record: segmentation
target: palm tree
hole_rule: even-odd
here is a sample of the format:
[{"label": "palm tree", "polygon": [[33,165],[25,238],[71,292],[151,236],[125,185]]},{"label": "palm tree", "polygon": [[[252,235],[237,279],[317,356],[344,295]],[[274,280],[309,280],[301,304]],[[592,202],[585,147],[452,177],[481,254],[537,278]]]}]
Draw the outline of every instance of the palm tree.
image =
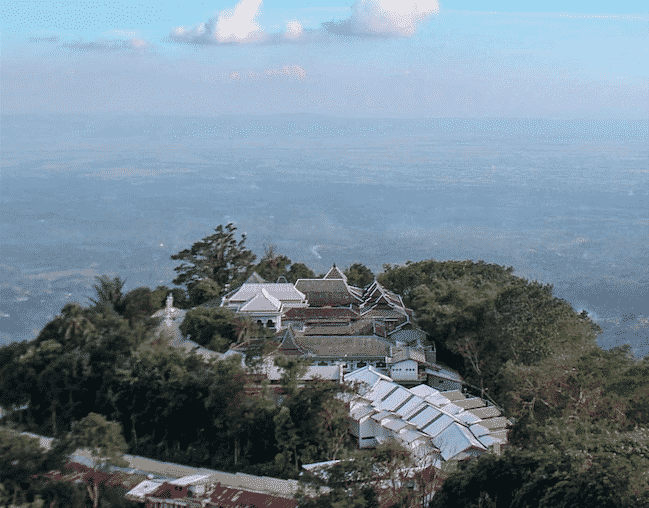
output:
[{"label": "palm tree", "polygon": [[87,317],[85,313],[85,309],[78,304],[74,303],[69,303],[64,306],[61,312],[61,317],[63,320],[65,331],[64,338],[66,341],[73,337],[85,337],[93,331],[95,327],[91,321]]},{"label": "palm tree", "polygon": [[97,284],[93,285],[97,296],[97,300],[89,298],[92,303],[97,307],[107,307],[111,308],[118,313],[120,314],[123,297],[122,290],[126,281],[117,276],[112,279],[107,275],[103,275],[101,276],[96,276]]}]

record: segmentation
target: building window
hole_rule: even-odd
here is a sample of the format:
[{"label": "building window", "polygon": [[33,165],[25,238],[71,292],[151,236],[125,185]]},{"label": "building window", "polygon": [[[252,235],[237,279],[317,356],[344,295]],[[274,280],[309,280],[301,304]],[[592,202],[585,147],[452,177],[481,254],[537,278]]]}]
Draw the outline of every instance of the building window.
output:
[{"label": "building window", "polygon": [[269,319],[266,324],[267,328],[271,328],[274,327],[274,323],[273,321]]},{"label": "building window", "polygon": [[261,327],[263,327],[263,323],[262,320],[257,320],[257,325]]},{"label": "building window", "polygon": [[357,366],[359,367],[357,368],[361,368],[367,365],[367,363],[365,362],[358,362]]}]

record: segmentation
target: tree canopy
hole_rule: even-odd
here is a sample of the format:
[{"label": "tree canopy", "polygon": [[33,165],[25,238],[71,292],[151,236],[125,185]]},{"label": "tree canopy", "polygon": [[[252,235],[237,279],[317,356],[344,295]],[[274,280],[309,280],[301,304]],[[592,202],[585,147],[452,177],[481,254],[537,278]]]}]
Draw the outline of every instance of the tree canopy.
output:
[{"label": "tree canopy", "polygon": [[364,265],[360,263],[354,263],[343,272],[347,279],[348,284],[362,288],[372,283],[375,277],[374,273]]},{"label": "tree canopy", "polygon": [[256,257],[251,251],[245,248],[246,235],[242,234],[241,239],[237,242],[235,235],[237,229],[231,222],[224,227],[220,225],[215,229],[216,233],[208,236],[194,243],[191,247],[171,256],[172,260],[183,261],[181,265],[173,269],[179,274],[172,282],[177,285],[185,285],[190,296],[194,295],[193,304],[198,305],[204,301],[205,295],[198,296],[191,290],[204,279],[210,279],[219,296],[225,289],[226,285],[230,283],[251,267]]}]

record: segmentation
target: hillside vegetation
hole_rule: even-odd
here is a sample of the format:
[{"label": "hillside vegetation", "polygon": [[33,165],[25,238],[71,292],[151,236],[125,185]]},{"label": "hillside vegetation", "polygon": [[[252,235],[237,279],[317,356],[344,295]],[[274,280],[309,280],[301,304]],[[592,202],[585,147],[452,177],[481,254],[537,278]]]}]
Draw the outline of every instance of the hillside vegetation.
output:
[{"label": "hillside vegetation", "polygon": [[[309,268],[276,253],[271,245],[259,262],[235,236],[236,227],[229,225],[172,258],[183,261],[176,284],[184,288],[137,288],[123,295],[124,280],[99,277],[91,307],[68,303],[34,340],[0,347],[0,405],[8,413],[2,424],[58,438],[68,435],[76,424],[93,412],[120,426],[129,453],[195,466],[297,479],[300,464],[356,456],[347,432],[346,405],[334,397],[342,388],[335,383],[317,382],[298,389],[295,379],[304,362],[284,362],[283,404],[274,404],[272,388],[242,368],[237,358],[207,363],[200,357],[173,349],[155,333],[158,322],[149,317],[163,306],[168,291],[174,291],[174,306],[189,308],[221,297],[229,287],[236,287],[254,270],[271,280],[283,275],[290,281],[315,275]],[[628,345],[604,351],[595,342],[601,330],[584,312],[577,314],[567,302],[552,295],[552,287],[513,276],[513,269],[480,262],[427,260],[399,267],[386,265],[377,280],[401,296],[438,351],[438,359],[460,372],[476,395],[490,396],[515,421],[509,449],[500,457],[490,455],[473,461],[451,475],[431,506],[641,506],[648,504],[649,438],[649,359],[634,358]],[[262,334],[250,321],[224,309],[198,308],[181,330],[204,346],[222,352],[230,345]],[[373,274],[359,262],[345,270],[352,284],[373,281]],[[352,501],[361,508],[372,499],[367,490]],[[345,498],[337,491],[330,504],[345,507]],[[18,487],[6,484],[9,493]]]}]

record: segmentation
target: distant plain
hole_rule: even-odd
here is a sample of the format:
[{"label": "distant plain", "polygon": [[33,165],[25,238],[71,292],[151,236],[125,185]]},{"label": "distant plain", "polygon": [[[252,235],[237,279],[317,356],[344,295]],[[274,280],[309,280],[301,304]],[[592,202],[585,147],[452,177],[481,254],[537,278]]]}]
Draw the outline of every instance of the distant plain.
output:
[{"label": "distant plain", "polygon": [[144,115],[3,115],[2,130],[0,264],[0,344],[32,338],[70,300],[87,305],[95,275],[112,274],[127,278],[126,290],[172,283],[174,262],[169,257],[231,220],[248,237],[247,244],[259,257],[269,243],[296,262],[304,262],[319,274],[335,263],[342,267],[361,261],[378,274],[383,264],[430,259],[471,259],[515,267],[514,274],[554,285],[555,295],[570,302],[578,312],[585,308],[604,330],[599,344],[606,348],[629,342],[640,356],[649,353],[649,168],[647,122],[614,120],[527,120],[513,119],[413,120],[332,118],[320,115],[282,115],[209,118]]}]

